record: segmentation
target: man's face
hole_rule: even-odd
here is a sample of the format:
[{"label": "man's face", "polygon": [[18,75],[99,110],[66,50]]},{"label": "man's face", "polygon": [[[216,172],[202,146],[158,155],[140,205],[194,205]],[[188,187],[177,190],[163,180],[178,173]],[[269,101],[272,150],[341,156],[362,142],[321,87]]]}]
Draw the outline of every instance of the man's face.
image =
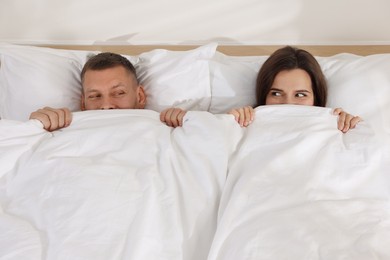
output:
[{"label": "man's face", "polygon": [[137,84],[137,82],[133,75],[127,71],[124,67],[120,66],[101,70],[87,70],[84,75],[82,100],[81,109],[84,110],[111,109],[139,109],[144,108],[146,99],[142,86]]}]

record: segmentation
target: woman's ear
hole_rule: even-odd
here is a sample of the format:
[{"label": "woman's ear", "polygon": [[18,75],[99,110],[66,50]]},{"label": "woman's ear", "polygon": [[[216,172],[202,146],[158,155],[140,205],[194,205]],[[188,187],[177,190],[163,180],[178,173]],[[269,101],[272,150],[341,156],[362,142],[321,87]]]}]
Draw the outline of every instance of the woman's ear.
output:
[{"label": "woman's ear", "polygon": [[141,85],[139,85],[137,89],[137,108],[140,109],[144,109],[146,104],[146,97],[147,99],[143,86]]}]

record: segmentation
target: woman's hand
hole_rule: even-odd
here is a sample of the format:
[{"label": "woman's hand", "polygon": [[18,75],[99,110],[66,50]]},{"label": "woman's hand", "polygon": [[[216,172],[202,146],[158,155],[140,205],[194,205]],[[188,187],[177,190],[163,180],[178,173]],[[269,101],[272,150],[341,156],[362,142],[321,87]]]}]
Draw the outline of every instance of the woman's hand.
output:
[{"label": "woman's hand", "polygon": [[338,116],[338,129],[344,133],[348,132],[348,130],[355,128],[355,127],[362,119],[358,116],[354,116],[349,114],[342,110],[342,108],[336,108],[335,110],[334,108],[333,114]]},{"label": "woman's hand", "polygon": [[255,113],[253,107],[249,106],[244,107],[230,110],[228,113],[228,114],[232,114],[241,127],[246,127],[250,124],[251,124],[254,119],[254,115]]}]

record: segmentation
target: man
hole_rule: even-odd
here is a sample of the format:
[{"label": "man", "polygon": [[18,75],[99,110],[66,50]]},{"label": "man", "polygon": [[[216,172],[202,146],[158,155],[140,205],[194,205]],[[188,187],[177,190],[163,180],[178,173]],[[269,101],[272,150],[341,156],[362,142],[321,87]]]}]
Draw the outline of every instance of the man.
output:
[{"label": "man", "polygon": [[[144,109],[146,102],[146,96],[142,85],[138,81],[135,68],[128,59],[118,54],[106,52],[94,56],[87,61],[82,70],[81,75],[82,92],[81,99],[81,110],[114,109]],[[49,107],[45,107],[34,112],[30,115],[30,119],[36,119],[42,122],[45,130],[52,131],[69,126],[72,120],[72,114],[68,108],[61,108],[57,109]]]}]

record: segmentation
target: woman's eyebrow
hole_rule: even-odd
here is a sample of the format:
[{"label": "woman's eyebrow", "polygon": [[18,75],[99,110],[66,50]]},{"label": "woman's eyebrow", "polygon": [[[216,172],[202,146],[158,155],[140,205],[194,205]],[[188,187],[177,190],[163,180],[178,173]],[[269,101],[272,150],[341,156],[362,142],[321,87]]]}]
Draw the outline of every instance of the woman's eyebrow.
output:
[{"label": "woman's eyebrow", "polygon": [[[300,90],[295,90],[295,92],[302,92],[311,93],[311,91],[304,89]],[[275,91],[284,92],[284,90],[276,88],[275,89],[274,87],[269,90],[271,91]]]},{"label": "woman's eyebrow", "polygon": [[285,92],[281,89],[275,88],[271,88],[270,90],[280,91],[281,92]]}]

